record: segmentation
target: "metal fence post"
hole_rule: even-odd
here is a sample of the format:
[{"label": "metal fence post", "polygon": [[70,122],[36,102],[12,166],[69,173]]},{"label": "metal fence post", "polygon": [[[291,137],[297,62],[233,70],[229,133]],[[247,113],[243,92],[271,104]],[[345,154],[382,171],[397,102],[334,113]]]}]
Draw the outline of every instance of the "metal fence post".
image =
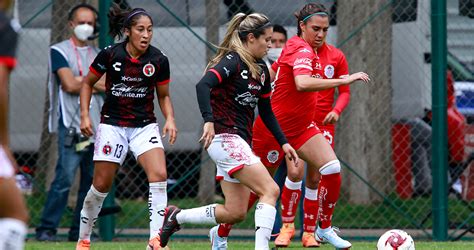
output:
[{"label": "metal fence post", "polygon": [[447,197],[448,193],[447,180],[447,167],[448,163],[447,156],[448,151],[447,144],[447,99],[446,76],[447,52],[447,19],[446,0],[431,0],[431,7],[432,63],[432,109],[433,113],[432,134],[432,141],[433,145],[432,152],[433,198],[432,202],[433,220],[433,240],[443,241],[447,240],[448,211],[448,207]]}]

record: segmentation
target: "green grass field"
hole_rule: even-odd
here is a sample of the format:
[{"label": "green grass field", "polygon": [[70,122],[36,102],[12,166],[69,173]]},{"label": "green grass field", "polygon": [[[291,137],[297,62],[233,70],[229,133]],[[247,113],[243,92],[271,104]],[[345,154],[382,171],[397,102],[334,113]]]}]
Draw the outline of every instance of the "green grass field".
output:
[{"label": "green grass field", "polygon": [[[416,242],[416,250],[434,250],[438,249],[455,250],[461,250],[474,249],[474,242]],[[100,242],[96,243],[93,243],[91,249],[94,250],[106,250],[110,249],[119,250],[142,250],[146,248],[146,242],[119,242],[107,243]],[[74,249],[75,244],[68,242],[47,243],[33,242],[27,242],[25,250],[67,250]],[[209,243],[204,241],[174,241],[170,243],[170,248],[173,250],[190,250],[209,249]],[[239,249],[244,249],[249,250],[253,249],[253,242],[230,242],[228,247],[230,250]],[[358,250],[374,250],[376,243],[374,242],[355,242],[351,249]],[[294,245],[286,249],[307,249],[305,248],[299,247],[299,242],[293,242]],[[335,249],[328,245],[324,245],[318,249]]]}]

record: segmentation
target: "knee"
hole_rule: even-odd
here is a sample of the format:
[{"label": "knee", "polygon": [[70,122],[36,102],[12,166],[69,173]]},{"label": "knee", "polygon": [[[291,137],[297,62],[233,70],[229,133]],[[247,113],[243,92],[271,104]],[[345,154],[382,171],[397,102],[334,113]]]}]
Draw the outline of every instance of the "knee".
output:
[{"label": "knee", "polygon": [[155,169],[157,170],[152,171],[148,176],[148,181],[151,182],[155,182],[166,181],[167,179],[167,173],[166,168],[160,167],[159,167]]},{"label": "knee", "polygon": [[94,188],[98,191],[102,193],[108,193],[111,188],[111,184],[108,183],[104,181],[100,180],[98,180],[94,179],[93,184]]},{"label": "knee", "polygon": [[276,201],[278,198],[280,194],[280,189],[278,185],[274,182],[273,181],[271,185],[268,185],[268,190],[267,188],[266,193],[265,195],[269,198]]}]

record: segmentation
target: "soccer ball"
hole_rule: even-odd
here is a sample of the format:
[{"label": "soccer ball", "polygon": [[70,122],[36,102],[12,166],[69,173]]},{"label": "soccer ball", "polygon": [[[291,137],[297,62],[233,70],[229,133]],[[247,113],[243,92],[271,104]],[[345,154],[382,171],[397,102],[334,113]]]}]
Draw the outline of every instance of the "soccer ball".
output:
[{"label": "soccer ball", "polygon": [[377,250],[415,250],[415,244],[411,236],[403,230],[394,229],[386,232],[379,238],[377,245]]}]

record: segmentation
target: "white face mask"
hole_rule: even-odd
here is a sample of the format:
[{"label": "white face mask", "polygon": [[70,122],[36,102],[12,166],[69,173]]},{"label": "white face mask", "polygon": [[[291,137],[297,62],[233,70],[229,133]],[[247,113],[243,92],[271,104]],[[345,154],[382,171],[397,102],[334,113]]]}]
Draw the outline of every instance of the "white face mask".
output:
[{"label": "white face mask", "polygon": [[88,24],[80,24],[82,25],[77,25],[74,29],[74,33],[77,38],[81,41],[87,41],[90,36],[92,36],[94,29],[94,27]]},{"label": "white face mask", "polygon": [[270,48],[267,53],[267,55],[268,59],[272,61],[276,61],[281,54],[282,50],[282,48]]}]

